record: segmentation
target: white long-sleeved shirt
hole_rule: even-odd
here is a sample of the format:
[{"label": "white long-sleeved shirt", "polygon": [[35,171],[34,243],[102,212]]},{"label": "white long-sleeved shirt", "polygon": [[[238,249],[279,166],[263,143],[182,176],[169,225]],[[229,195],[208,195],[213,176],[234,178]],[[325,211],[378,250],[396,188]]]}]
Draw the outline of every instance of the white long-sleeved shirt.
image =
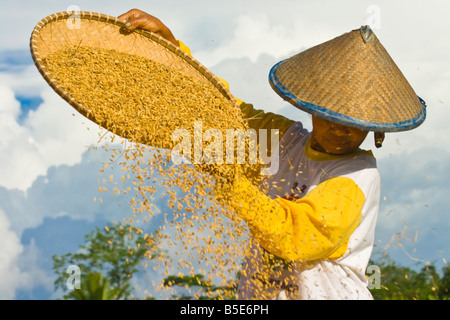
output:
[{"label": "white long-sleeved shirt", "polygon": [[[278,146],[279,170],[270,179],[268,195],[275,200],[293,217],[289,222],[283,220],[283,224],[302,222],[291,232],[300,234],[286,240],[290,242],[299,242],[298,248],[300,260],[278,260],[277,267],[264,266],[260,255],[265,255],[265,250],[253,250],[254,254],[247,258],[239,284],[238,299],[372,299],[371,295],[367,288],[367,281],[365,271],[372,252],[380,192],[380,179],[375,160],[371,152],[361,151],[350,155],[338,156],[318,152],[309,147],[310,135],[299,122],[291,124],[282,137]],[[307,210],[303,210],[306,205],[300,202],[315,189],[326,192],[329,188],[346,190],[347,183],[356,185],[363,195],[361,199],[361,206],[355,206],[354,212],[342,212],[343,215],[355,215],[356,225],[352,227],[323,229],[327,222],[329,212],[340,208],[330,208],[334,204],[346,197],[344,193],[327,193],[325,198],[315,195],[309,197]],[[317,238],[316,233],[325,233],[332,243],[326,253],[320,245],[315,244]],[[249,228],[256,234],[265,228],[258,227],[258,222],[253,222],[256,218],[243,214],[246,223],[257,225]],[[272,246],[261,241],[262,245],[270,252]],[[352,232],[347,236],[338,236],[339,232]],[[303,219],[313,222],[313,227],[308,226]],[[315,248],[319,248],[317,258],[314,258]],[[345,203],[352,205],[353,199],[347,199]],[[317,216],[321,217],[323,221],[317,221]],[[283,248],[276,253],[283,254]],[[326,185],[326,181],[334,183]],[[309,212],[311,206],[315,208]]]}]

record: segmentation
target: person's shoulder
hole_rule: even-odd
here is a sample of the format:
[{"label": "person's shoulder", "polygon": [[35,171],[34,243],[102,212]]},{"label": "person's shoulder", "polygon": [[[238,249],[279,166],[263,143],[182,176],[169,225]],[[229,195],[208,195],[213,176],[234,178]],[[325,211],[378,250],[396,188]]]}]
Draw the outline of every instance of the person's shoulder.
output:
[{"label": "person's shoulder", "polygon": [[361,154],[357,156],[348,160],[345,165],[341,165],[334,173],[341,176],[345,176],[352,179],[359,186],[364,190],[368,189],[368,188],[372,189],[374,187],[379,188],[381,181],[380,173],[377,167],[375,158],[367,154]]},{"label": "person's shoulder", "polygon": [[375,183],[379,183],[380,177],[379,171],[377,167],[376,159],[370,151],[365,151],[361,150],[351,155],[347,155],[340,158],[337,158],[333,161],[329,161],[327,168],[331,176],[345,176],[350,178],[356,182],[363,181],[371,181]]}]

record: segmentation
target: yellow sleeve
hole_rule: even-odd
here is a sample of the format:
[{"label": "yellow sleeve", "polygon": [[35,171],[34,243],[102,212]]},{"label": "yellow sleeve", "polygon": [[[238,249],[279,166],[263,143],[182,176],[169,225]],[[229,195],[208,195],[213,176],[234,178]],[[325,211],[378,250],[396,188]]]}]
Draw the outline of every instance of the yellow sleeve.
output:
[{"label": "yellow sleeve", "polygon": [[323,258],[337,259],[343,255],[347,248],[349,238],[359,223],[361,216],[361,212],[365,199],[364,194],[354,181],[345,177],[336,177],[323,182],[303,197],[295,202],[280,198],[274,200],[265,195],[245,178],[239,178],[235,183],[235,195],[233,208],[246,222],[253,237],[268,251],[281,258],[288,260],[297,260],[310,261]]},{"label": "yellow sleeve", "polygon": [[182,41],[178,40],[177,39],[180,49],[189,55],[192,56],[190,48],[185,45]]},{"label": "yellow sleeve", "polygon": [[237,99],[240,104],[240,107],[245,117],[248,121],[250,127],[256,129],[268,129],[266,130],[275,129],[279,129],[279,137],[280,139],[289,128],[295,121],[274,113],[269,112],[265,112],[262,110],[254,109],[252,104],[248,104],[238,99]]}]

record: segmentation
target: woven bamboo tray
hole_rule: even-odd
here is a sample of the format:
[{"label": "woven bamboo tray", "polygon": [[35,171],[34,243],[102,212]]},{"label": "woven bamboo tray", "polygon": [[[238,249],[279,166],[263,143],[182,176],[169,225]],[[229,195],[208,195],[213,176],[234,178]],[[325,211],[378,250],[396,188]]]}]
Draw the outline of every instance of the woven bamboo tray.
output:
[{"label": "woven bamboo tray", "polygon": [[[131,33],[123,31],[124,22],[119,20],[115,17],[99,13],[82,11],[80,12],[61,12],[50,15],[40,21],[33,30],[30,41],[31,54],[37,68],[43,77],[56,92],[82,115],[94,121],[88,106],[83,105],[67,92],[52,76],[45,66],[42,61],[47,55],[69,46],[86,46],[105,49],[114,49],[121,52],[139,56],[161,63],[200,81],[212,83],[226,99],[232,101],[237,108],[237,103],[225,85],[211,72],[199,62],[176,46],[158,35],[141,29],[137,29]],[[78,19],[78,25],[73,25],[73,19]]]}]

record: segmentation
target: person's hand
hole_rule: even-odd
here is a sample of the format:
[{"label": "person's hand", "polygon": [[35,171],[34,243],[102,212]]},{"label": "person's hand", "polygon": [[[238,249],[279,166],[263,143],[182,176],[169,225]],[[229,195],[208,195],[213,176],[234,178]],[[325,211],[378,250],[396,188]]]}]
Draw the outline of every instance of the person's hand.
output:
[{"label": "person's hand", "polygon": [[179,46],[178,42],[173,35],[170,29],[157,18],[149,14],[138,9],[133,9],[119,16],[118,19],[125,21],[124,30],[131,32],[137,28],[139,28],[155,33],[169,41],[177,46]]}]

